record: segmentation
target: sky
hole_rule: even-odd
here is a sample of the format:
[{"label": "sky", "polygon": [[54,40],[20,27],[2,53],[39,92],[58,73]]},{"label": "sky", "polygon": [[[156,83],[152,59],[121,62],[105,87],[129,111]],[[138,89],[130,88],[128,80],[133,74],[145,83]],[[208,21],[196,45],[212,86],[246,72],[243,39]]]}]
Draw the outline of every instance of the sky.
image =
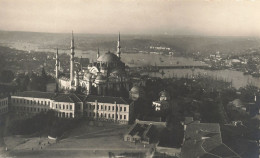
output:
[{"label": "sky", "polygon": [[198,35],[221,36],[260,36],[260,0],[0,0],[0,30],[17,31],[48,32],[67,33],[73,31],[77,33],[89,33],[114,34],[119,31],[124,34],[158,34],[181,35]]}]

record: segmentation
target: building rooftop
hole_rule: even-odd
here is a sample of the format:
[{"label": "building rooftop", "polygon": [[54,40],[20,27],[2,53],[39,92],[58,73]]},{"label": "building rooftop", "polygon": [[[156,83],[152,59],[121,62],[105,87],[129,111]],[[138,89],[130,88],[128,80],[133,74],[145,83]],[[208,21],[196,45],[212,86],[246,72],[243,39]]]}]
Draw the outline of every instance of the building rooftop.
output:
[{"label": "building rooftop", "polygon": [[54,97],[54,101],[59,102],[69,102],[71,103],[82,102],[85,100],[83,100],[84,98],[77,96],[79,95],[73,94],[58,94],[58,95]]},{"label": "building rooftop", "polygon": [[31,91],[26,91],[22,92],[19,92],[11,96],[26,97],[37,98],[41,98],[52,99],[55,95],[55,93],[49,92],[32,91]]},{"label": "building rooftop", "polygon": [[130,100],[126,99],[127,98],[118,97],[106,96],[102,96],[90,95],[88,96],[87,96],[86,100],[89,102],[95,102],[97,99],[97,102],[104,103],[113,103],[113,105],[116,101],[117,104],[130,104]]},{"label": "building rooftop", "polygon": [[181,152],[183,158],[198,157],[208,157],[217,158],[221,157],[225,158],[229,157],[236,158],[240,158],[240,156],[223,143],[222,142],[221,133],[219,124],[215,123],[190,123],[192,124],[188,124],[185,133],[185,139]]},{"label": "building rooftop", "polygon": [[88,96],[84,95],[80,95],[72,93],[71,94],[57,93],[48,92],[32,91],[26,91],[24,92],[20,92],[13,95],[12,96],[24,97],[39,98],[51,99],[57,102],[69,102],[73,103],[86,101],[89,102],[95,102],[96,100],[100,103],[113,103],[114,105],[115,101],[117,104],[129,104],[132,102],[129,100],[121,97],[103,96],[90,95]]},{"label": "building rooftop", "polygon": [[134,123],[136,124],[132,125],[126,134],[128,135],[141,137],[142,138],[148,138],[152,137],[152,131],[153,125],[151,124],[147,125],[149,124],[144,124]]},{"label": "building rooftop", "polygon": [[98,62],[107,63],[120,62],[120,59],[117,57],[118,56],[113,53],[107,52],[106,53],[101,55],[97,60]]}]

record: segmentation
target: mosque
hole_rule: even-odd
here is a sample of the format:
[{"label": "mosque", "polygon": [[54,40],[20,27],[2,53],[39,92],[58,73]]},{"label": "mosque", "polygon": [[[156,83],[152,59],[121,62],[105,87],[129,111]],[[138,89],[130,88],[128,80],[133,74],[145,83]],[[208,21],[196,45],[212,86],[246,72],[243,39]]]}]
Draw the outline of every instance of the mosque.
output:
[{"label": "mosque", "polygon": [[75,50],[74,43],[74,36],[72,31],[71,45],[70,64],[70,77],[59,76],[59,67],[60,61],[59,63],[58,49],[56,55],[56,63],[55,67],[57,83],[60,90],[76,90],[77,87],[81,87],[87,95],[91,94],[95,91],[96,94],[105,96],[108,92],[112,92],[116,91],[119,92],[123,89],[129,92],[129,84],[130,82],[126,72],[126,65],[121,60],[120,32],[118,36],[117,47],[116,55],[109,51],[103,54],[100,54],[99,49],[97,53],[97,58],[95,62],[91,62],[87,67],[79,66],[76,67],[76,64],[74,58],[75,53],[74,48]]}]

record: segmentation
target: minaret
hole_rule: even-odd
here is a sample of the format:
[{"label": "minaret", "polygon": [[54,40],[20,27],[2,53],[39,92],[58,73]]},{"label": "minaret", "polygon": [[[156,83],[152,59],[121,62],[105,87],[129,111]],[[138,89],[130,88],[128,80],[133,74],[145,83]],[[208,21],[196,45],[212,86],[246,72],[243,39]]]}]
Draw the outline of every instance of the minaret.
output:
[{"label": "minaret", "polygon": [[72,31],[71,46],[71,51],[70,66],[70,80],[71,84],[72,84],[74,77],[74,53],[75,55],[74,48],[75,48],[74,45],[74,40],[73,31]]},{"label": "minaret", "polygon": [[59,75],[59,62],[58,53],[58,49],[57,47],[56,58],[56,62],[55,67],[56,65],[56,79],[58,79]]},{"label": "minaret", "polygon": [[119,34],[117,44],[117,55],[119,58],[120,60],[121,56],[120,58],[121,53],[120,48],[121,48],[120,43],[120,31]]},{"label": "minaret", "polygon": [[82,66],[83,60],[81,55],[80,62],[80,70],[82,70]]},{"label": "minaret", "polygon": [[100,55],[99,49],[98,47],[97,58],[98,59]]}]

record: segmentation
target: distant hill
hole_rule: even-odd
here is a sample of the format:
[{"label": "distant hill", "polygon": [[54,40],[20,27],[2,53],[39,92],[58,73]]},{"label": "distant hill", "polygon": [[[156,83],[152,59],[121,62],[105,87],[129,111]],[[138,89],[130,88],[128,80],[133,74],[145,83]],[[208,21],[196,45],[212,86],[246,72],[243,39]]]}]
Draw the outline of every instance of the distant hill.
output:
[{"label": "distant hill", "polygon": [[[121,41],[122,51],[135,50],[145,50],[152,46],[158,46],[171,47],[172,49],[187,55],[187,54],[199,52],[203,54],[207,54],[214,53],[218,51],[222,53],[229,54],[233,53],[236,54],[242,53],[249,49],[258,49],[260,46],[260,39],[251,37],[225,37],[183,36],[157,35],[129,35],[121,34]],[[21,43],[34,44],[42,48],[53,48],[70,49],[71,33],[44,33],[30,32],[0,31],[0,44]],[[115,51],[117,43],[117,34],[75,34],[75,41],[76,49],[87,50],[97,50],[98,46],[102,50],[108,50]]]}]

